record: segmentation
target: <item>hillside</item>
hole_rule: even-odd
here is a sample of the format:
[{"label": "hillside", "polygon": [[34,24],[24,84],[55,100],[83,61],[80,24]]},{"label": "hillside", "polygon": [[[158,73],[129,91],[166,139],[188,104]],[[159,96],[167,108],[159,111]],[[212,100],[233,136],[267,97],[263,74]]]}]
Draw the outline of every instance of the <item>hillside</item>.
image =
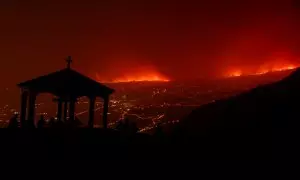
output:
[{"label": "hillside", "polygon": [[300,69],[297,69],[288,76],[280,81],[270,84],[260,86],[249,91],[233,97],[205,105],[195,110],[185,118],[181,122],[174,130],[173,136],[177,143],[183,143],[187,146],[192,146],[187,149],[193,149],[197,152],[204,151],[208,152],[213,156],[219,155],[221,151],[224,156],[239,156],[257,158],[283,157],[283,149],[289,151],[290,156],[293,145],[298,136],[296,135],[299,128],[299,124],[300,114],[299,110],[300,94]]}]

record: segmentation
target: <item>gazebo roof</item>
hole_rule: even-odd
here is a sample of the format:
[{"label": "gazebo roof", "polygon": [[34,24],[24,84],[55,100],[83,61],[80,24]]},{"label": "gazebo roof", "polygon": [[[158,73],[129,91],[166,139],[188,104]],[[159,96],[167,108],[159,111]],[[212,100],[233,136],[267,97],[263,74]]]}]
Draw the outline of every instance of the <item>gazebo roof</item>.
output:
[{"label": "gazebo roof", "polygon": [[60,97],[65,97],[72,96],[70,97],[91,96],[95,96],[104,98],[108,96],[114,92],[114,90],[83,75],[76,71],[70,68],[66,68],[59,71],[27,81],[18,84],[19,87],[27,89],[32,90],[38,93],[50,93]]}]

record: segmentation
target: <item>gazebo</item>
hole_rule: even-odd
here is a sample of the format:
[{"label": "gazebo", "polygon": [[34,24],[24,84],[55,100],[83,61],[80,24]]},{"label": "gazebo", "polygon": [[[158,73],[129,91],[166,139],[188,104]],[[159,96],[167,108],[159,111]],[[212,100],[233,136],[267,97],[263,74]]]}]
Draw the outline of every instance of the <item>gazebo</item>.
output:
[{"label": "gazebo", "polygon": [[66,60],[67,61],[67,68],[61,70],[47,75],[38,77],[34,79],[23,82],[18,84],[21,90],[21,106],[20,117],[21,127],[25,127],[26,124],[32,127],[36,126],[35,125],[35,105],[36,97],[41,93],[48,93],[52,94],[58,98],[56,98],[57,106],[57,119],[62,121],[62,116],[64,111],[64,120],[66,120],[67,112],[69,112],[69,119],[70,121],[74,120],[75,116],[75,106],[77,98],[85,96],[89,98],[89,116],[88,127],[93,128],[94,124],[94,119],[95,101],[98,96],[104,100],[103,115],[103,128],[107,128],[107,117],[109,102],[109,97],[114,91],[114,90],[87,77],[72,69],[71,68],[71,64],[72,60],[70,55]]}]

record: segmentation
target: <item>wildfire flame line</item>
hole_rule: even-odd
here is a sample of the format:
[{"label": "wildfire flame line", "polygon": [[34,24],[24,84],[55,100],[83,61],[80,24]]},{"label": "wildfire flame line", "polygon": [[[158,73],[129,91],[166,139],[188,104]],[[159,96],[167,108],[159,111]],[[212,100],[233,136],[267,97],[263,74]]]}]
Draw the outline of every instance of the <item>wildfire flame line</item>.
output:
[{"label": "wildfire flame line", "polygon": [[[109,81],[102,80],[102,82],[114,83],[127,82],[167,82],[171,81],[167,78],[160,75],[154,74],[148,74],[146,75],[142,75],[130,76],[126,76],[113,79]],[[97,80],[101,81],[98,75],[96,73]]]},{"label": "wildfire flame line", "polygon": [[280,67],[276,66],[271,68],[259,68],[256,72],[252,73],[246,73],[241,70],[242,69],[238,69],[232,70],[227,72],[225,76],[228,77],[236,77],[250,75],[261,75],[266,74],[272,72],[278,72],[283,71],[296,69],[296,68],[300,66],[292,65],[286,65],[284,66],[278,66]]},{"label": "wildfire flame line", "polygon": [[153,75],[155,76],[142,76],[132,77],[118,78],[113,80],[112,82],[116,83],[121,82],[147,82],[145,81],[152,82],[166,82],[171,81],[167,79],[162,77],[157,76]]}]

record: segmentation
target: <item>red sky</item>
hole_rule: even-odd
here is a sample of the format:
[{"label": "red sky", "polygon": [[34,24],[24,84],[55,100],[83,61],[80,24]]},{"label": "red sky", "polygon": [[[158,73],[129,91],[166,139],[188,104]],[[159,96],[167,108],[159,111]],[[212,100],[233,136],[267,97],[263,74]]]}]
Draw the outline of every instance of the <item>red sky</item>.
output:
[{"label": "red sky", "polygon": [[267,62],[280,59],[297,62],[300,56],[300,29],[299,24],[300,16],[299,12],[300,4],[290,0],[204,0],[200,1],[178,0],[121,0],[93,1],[89,0],[81,1],[47,0],[5,0],[0,2],[0,20],[1,24],[0,43],[0,79],[3,84],[15,84],[21,81],[43,74],[54,71],[65,66],[64,57],[71,54],[74,59],[74,68],[86,74],[93,76],[97,73],[107,79],[123,75],[145,67],[150,67],[171,79],[209,77],[215,77],[221,75],[224,70],[232,67],[255,68]]}]

